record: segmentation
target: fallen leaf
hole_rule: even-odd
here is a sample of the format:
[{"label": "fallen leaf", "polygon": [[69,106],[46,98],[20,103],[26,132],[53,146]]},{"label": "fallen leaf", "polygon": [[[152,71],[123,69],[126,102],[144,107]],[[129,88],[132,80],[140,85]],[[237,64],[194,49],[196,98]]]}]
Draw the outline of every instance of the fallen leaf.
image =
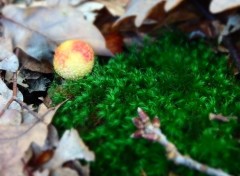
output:
[{"label": "fallen leaf", "polygon": [[135,17],[135,18],[134,22],[136,27],[140,27],[141,26],[143,22],[150,13],[151,11],[156,5],[164,2],[164,0],[147,0],[149,1],[143,0],[131,0],[128,5],[126,10],[125,14],[118,19],[114,24],[114,27],[118,26],[121,23],[128,18],[130,18]]},{"label": "fallen leaf", "polygon": [[19,66],[19,62],[17,56],[13,53],[12,42],[11,44],[11,39],[7,37],[1,37],[0,40],[0,69],[12,72],[16,72],[18,70]]},{"label": "fallen leaf", "polygon": [[59,139],[57,130],[54,126],[50,124],[48,127],[48,135],[46,140],[45,143],[44,147],[40,148],[45,151],[46,150],[52,149],[57,147],[59,143]]},{"label": "fallen leaf", "polygon": [[17,163],[21,161],[21,158],[23,158],[24,154],[30,146],[31,143],[34,142],[39,145],[42,146],[47,136],[47,126],[43,123],[39,122],[39,123],[30,124],[17,126],[9,126],[1,125],[0,132],[0,149],[1,147],[0,154],[0,173],[3,175],[9,175],[6,173],[11,172],[9,168],[15,167]]},{"label": "fallen leaf", "polygon": [[26,174],[23,169],[24,168],[24,164],[23,161],[19,161],[15,163],[13,163],[15,164],[11,166],[11,169],[7,168],[3,170],[4,169],[0,170],[1,173],[0,174],[2,176],[26,176]]},{"label": "fallen leaf", "polygon": [[[26,122],[28,123],[23,123],[19,125],[0,125],[0,171],[1,175],[5,176],[9,176],[12,174],[12,170],[19,171],[19,167],[22,169],[22,171],[18,172],[20,176],[23,172],[23,165],[20,166],[19,163],[24,161],[23,164],[27,162],[31,157],[30,155],[25,155],[28,153],[32,154],[31,150],[30,145],[34,146],[34,145],[38,146],[43,149],[50,146],[56,145],[56,138],[58,138],[54,127],[49,126],[50,121],[51,123],[52,118],[55,113],[57,109],[61,105],[60,103],[57,107],[48,109],[44,107],[44,110],[40,110],[43,114],[38,114],[33,111],[28,107],[32,112],[29,111],[28,114],[32,114],[36,118],[31,121]],[[25,162],[24,157],[26,160]]]},{"label": "fallen leaf", "polygon": [[192,20],[193,21],[194,21],[198,20],[199,16],[196,12],[197,11],[192,10],[190,5],[186,3],[185,3],[183,7],[182,8],[178,8],[173,10],[169,13],[161,14],[160,16],[159,11],[159,9],[154,9],[150,17],[150,18],[155,19],[158,23],[156,26],[157,30],[158,29],[164,26],[169,25],[176,24],[180,25],[184,23],[189,23],[193,26]]},{"label": "fallen leaf", "polygon": [[45,169],[50,168],[56,168],[60,166],[67,161],[78,159],[84,159],[87,161],[94,161],[95,157],[94,153],[90,151],[89,151],[88,147],[84,144],[78,133],[75,129],[65,131],[62,137],[56,150],[52,159],[47,163],[44,166]]},{"label": "fallen leaf", "polygon": [[121,53],[123,50],[123,36],[119,33],[115,32],[111,32],[113,33],[110,33],[105,36],[106,40],[107,46],[111,51],[114,54]]},{"label": "fallen leaf", "polygon": [[112,27],[113,23],[116,21],[116,17],[112,15],[106,7],[102,8],[102,9],[97,11],[97,15],[98,14],[94,22],[94,26],[95,24],[102,33],[106,38],[107,33],[108,34],[114,32],[115,32],[117,31],[113,28]]},{"label": "fallen leaf", "polygon": [[3,114],[0,118],[0,126],[3,125],[20,125],[22,121],[22,116],[20,112],[18,110],[14,109],[9,109],[5,110]]},{"label": "fallen leaf", "polygon": [[40,166],[44,164],[49,161],[52,157],[54,153],[53,149],[49,150],[46,150],[40,153],[36,158],[34,162],[35,167],[36,166]]},{"label": "fallen leaf", "polygon": [[65,101],[64,101],[56,106],[55,107],[47,108],[45,104],[42,103],[39,107],[38,112],[40,117],[44,123],[49,124],[51,123],[52,119],[54,116],[59,107],[67,101],[66,99]]},{"label": "fallen leaf", "polygon": [[66,40],[73,39],[79,39],[89,43],[93,48],[96,54],[109,56],[113,54],[109,51],[106,47],[105,39],[100,32],[94,25],[89,22],[85,20],[83,14],[73,8],[65,6],[53,7],[35,7],[21,8],[11,5],[3,7],[2,12],[3,16],[0,21],[5,29],[9,33],[5,34],[12,38],[14,44],[13,48],[17,47],[21,48],[25,52],[32,57],[36,58],[39,60],[44,59],[52,61],[53,56],[53,52],[56,46]]},{"label": "fallen leaf", "polygon": [[122,16],[124,14],[125,10],[126,9],[124,9],[127,4],[130,1],[128,0],[116,0],[112,1],[100,0],[95,0],[98,2],[104,5],[105,5],[106,8],[110,11],[112,15],[117,16]]},{"label": "fallen leaf", "polygon": [[[36,122],[40,120],[47,125],[49,125],[51,122],[53,117],[58,109],[65,101],[63,101],[63,102],[59,104],[55,107],[47,108],[43,103],[39,105],[38,109],[38,113],[35,114],[35,117],[33,114],[29,113],[27,112],[29,111],[24,110],[23,115],[24,113],[23,118],[24,125],[25,124],[27,124]],[[30,107],[29,109],[31,109]],[[37,116],[39,117],[36,117]]]},{"label": "fallen leaf", "polygon": [[53,68],[52,63],[51,63],[46,60],[42,60],[40,61],[28,56],[25,52],[18,48],[16,49],[15,50],[15,51],[18,50],[19,59],[21,67],[21,69],[25,69],[36,72],[43,73],[53,73]]},{"label": "fallen leaf", "polygon": [[218,13],[222,12],[226,10],[232,9],[240,6],[240,0],[212,0],[210,4],[210,11],[213,13]]},{"label": "fallen leaf", "polygon": [[179,5],[183,0],[166,0],[164,7],[164,10],[167,12],[173,9]]},{"label": "fallen leaf", "polygon": [[56,129],[53,125],[49,125],[48,128],[48,135],[43,146],[39,146],[36,144],[32,144],[31,146],[32,152],[34,157],[32,157],[29,163],[30,166],[36,169],[37,168],[41,168],[42,165],[49,161],[52,157],[54,153],[54,150],[57,146],[59,142],[58,134]]}]

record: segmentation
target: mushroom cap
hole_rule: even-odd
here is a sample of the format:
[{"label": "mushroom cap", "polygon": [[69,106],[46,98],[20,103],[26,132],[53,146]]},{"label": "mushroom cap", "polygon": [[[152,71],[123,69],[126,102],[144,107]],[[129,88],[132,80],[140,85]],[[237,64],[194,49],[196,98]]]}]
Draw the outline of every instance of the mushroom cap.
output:
[{"label": "mushroom cap", "polygon": [[94,64],[94,52],[91,46],[87,43],[83,41],[79,40],[70,40],[66,41],[61,44],[56,48],[54,57],[53,62],[54,69],[56,72],[58,74],[65,79],[69,79],[73,80],[78,79],[83,77],[87,74],[91,72]]}]

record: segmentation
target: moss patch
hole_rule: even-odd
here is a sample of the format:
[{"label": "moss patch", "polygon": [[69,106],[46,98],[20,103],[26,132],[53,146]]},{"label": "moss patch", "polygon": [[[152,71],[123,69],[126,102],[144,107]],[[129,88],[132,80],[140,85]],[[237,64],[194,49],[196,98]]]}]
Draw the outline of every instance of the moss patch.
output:
[{"label": "moss patch", "polygon": [[54,120],[58,128],[64,129],[74,127],[78,129],[82,138],[96,154],[96,161],[92,164],[91,175],[99,175],[110,176],[114,175],[129,176],[139,175],[144,171],[148,176],[167,175],[170,170],[181,175],[196,175],[196,172],[175,165],[167,160],[161,146],[144,140],[132,139],[128,136],[136,130],[130,119],[136,115],[137,106],[141,108],[150,115],[159,115],[161,122],[162,130],[171,141],[179,148],[180,152],[216,168],[221,168],[234,175],[240,172],[239,164],[240,160],[239,142],[237,140],[239,133],[239,125],[236,119],[226,123],[221,123],[208,120],[208,113],[221,113],[226,116],[237,116],[240,110],[240,86],[228,73],[226,61],[224,57],[217,55],[212,51],[210,46],[201,41],[189,41],[181,35],[169,32],[154,42],[146,42],[143,48],[132,47],[130,54],[122,54],[117,56],[104,66],[96,64],[92,73],[83,79],[72,81],[67,81],[60,85],[54,83],[49,91],[55,104],[70,98],[58,112]]}]

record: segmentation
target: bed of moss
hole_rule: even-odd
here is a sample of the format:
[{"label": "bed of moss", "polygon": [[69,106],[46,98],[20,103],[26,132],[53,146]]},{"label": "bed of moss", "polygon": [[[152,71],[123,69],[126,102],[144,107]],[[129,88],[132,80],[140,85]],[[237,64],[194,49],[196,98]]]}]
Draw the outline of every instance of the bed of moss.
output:
[{"label": "bed of moss", "polygon": [[136,130],[131,120],[137,114],[136,109],[140,107],[151,116],[156,115],[160,116],[162,131],[178,148],[181,153],[188,155],[197,160],[213,167],[220,168],[236,176],[240,171],[239,163],[240,159],[239,131],[240,127],[238,120],[231,120],[226,123],[210,121],[208,117],[209,113],[221,113],[226,116],[238,116],[240,111],[240,89],[239,84],[228,71],[226,58],[213,52],[210,46],[203,41],[189,41],[183,34],[168,32],[163,35],[157,40],[153,42],[145,42],[144,47],[138,48],[133,46],[129,53],[118,55],[105,65],[96,64],[92,73],[83,79],[72,81],[66,81],[61,84],[54,83],[49,91],[54,103],[58,103],[68,98],[69,99],[59,110],[55,117],[54,122],[58,129],[77,128],[80,134],[91,150],[96,152],[96,161],[91,164],[91,175],[99,175],[110,176],[114,175],[127,176],[138,176],[145,173],[147,176],[168,175],[170,170],[179,175],[202,175],[185,167],[177,166],[167,160],[163,149],[160,145],[141,139],[133,139],[128,136]]}]

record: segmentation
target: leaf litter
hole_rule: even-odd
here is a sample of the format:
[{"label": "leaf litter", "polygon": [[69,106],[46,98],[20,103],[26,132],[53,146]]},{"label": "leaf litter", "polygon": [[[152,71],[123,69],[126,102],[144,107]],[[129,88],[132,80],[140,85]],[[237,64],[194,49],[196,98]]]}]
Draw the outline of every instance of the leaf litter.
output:
[{"label": "leaf litter", "polygon": [[[142,26],[149,31],[153,30],[151,24],[156,24],[157,28],[166,24],[177,23],[191,19],[197,19],[196,14],[189,12],[184,9],[177,8],[186,1],[180,0],[151,0],[147,1],[137,0],[118,0],[114,1],[102,0],[91,1],[77,0],[60,0],[62,1],[49,0],[43,5],[34,6],[35,1],[27,0],[26,4],[33,6],[21,7],[12,3],[12,1],[3,1],[2,16],[0,20],[1,27],[0,38],[0,62],[1,76],[4,75],[0,82],[0,110],[1,114],[0,123],[0,171],[1,175],[6,176],[16,175],[23,176],[31,174],[35,176],[45,176],[49,175],[68,176],[86,175],[90,175],[89,164],[84,166],[77,160],[82,159],[90,162],[95,160],[94,152],[90,151],[74,128],[64,132],[63,136],[59,139],[57,129],[51,124],[52,119],[60,105],[54,108],[47,108],[44,104],[40,104],[37,109],[34,105],[28,105],[24,103],[25,99],[25,94],[21,93],[22,89],[26,89],[29,93],[42,91],[46,91],[51,80],[48,75],[53,73],[52,62],[54,51],[57,45],[66,40],[73,39],[80,39],[89,43],[94,49],[96,55],[108,56],[112,56],[112,53],[122,52],[122,41],[128,39],[122,37],[130,32],[129,28],[123,32],[123,23],[130,23],[136,28],[131,28],[131,32],[136,36],[142,36]],[[211,13],[219,13],[240,6],[239,0],[233,1],[218,1],[212,0],[209,6]],[[228,23],[223,25],[222,30],[218,34],[220,38],[226,36],[239,30],[239,16],[229,16]],[[111,20],[102,22],[101,26],[94,23],[103,8],[106,8],[111,14]],[[13,91],[9,88],[11,84],[17,84],[24,88],[17,90],[13,87]],[[213,115],[216,117],[226,120],[224,116],[220,115]],[[13,79],[15,73],[19,73],[17,79]],[[185,14],[179,21],[179,14]],[[158,10],[157,18],[153,18],[156,13]],[[234,28],[231,27],[233,22]],[[133,37],[130,42],[133,42]]]}]

